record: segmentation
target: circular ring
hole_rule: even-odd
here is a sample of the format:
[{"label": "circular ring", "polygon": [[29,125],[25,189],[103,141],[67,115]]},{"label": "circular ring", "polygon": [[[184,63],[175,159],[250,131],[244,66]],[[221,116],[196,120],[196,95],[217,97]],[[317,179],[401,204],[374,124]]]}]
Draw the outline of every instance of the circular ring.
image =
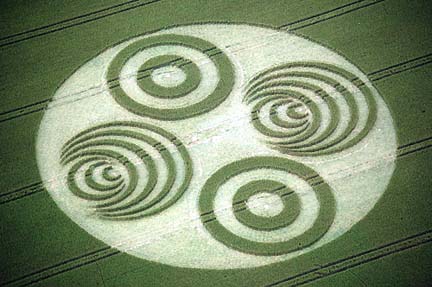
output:
[{"label": "circular ring", "polygon": [[[291,224],[298,216],[300,212],[300,200],[297,194],[289,188],[278,182],[271,180],[257,180],[248,183],[240,188],[235,194],[233,202],[233,210],[235,210],[235,216],[239,222],[247,226],[256,230],[266,230],[270,231],[276,229],[285,227]],[[247,200],[256,195],[262,193],[276,194],[283,201],[283,209],[278,215],[270,217],[259,216],[253,213],[246,205]]]},{"label": "circular ring", "polygon": [[[161,120],[180,120],[196,116],[207,112],[215,108],[223,102],[231,92],[234,85],[235,75],[231,62],[224,52],[207,41],[195,37],[182,35],[170,34],[165,34],[156,36],[148,37],[134,42],[118,53],[108,68],[107,79],[116,79],[120,81],[120,86],[114,82],[110,83],[110,88],[115,100],[122,106],[135,114]],[[191,48],[198,51],[204,55],[210,57],[217,70],[219,78],[216,86],[205,98],[198,102],[189,105],[176,108],[157,108],[138,102],[127,94],[121,86],[121,81],[120,74],[127,61],[133,56],[146,49],[159,46],[169,46],[171,45]],[[164,88],[160,86],[156,88],[155,83],[150,80],[141,79],[139,85],[142,89],[145,85],[144,91],[148,91],[150,95],[156,95],[160,98],[172,98],[181,97],[197,88],[197,84],[202,77],[197,74],[199,64],[183,59],[174,55],[167,55],[167,57],[157,57],[149,60],[150,63],[144,63],[144,69],[157,68],[168,65],[176,64],[186,73],[187,77],[184,84],[174,91],[170,88]],[[149,73],[141,78],[150,77]],[[207,54],[211,51],[211,55]]]},{"label": "circular ring", "polygon": [[[228,246],[242,252],[268,256],[286,254],[309,246],[320,239],[329,229],[334,219],[336,204],[332,190],[328,184],[314,171],[310,168],[298,162],[291,160],[277,157],[265,156],[260,156],[240,160],[229,164],[221,168],[217,171],[207,180],[202,189],[199,198],[199,208],[202,221],[205,227],[214,238]],[[214,216],[213,204],[216,196],[221,185],[229,179],[234,177],[242,173],[258,169],[273,169],[282,171],[304,178],[313,177],[323,182],[320,184],[312,187],[320,204],[317,218],[311,227],[301,234],[295,237],[279,242],[260,242],[240,237],[229,230],[215,217],[209,220],[207,219],[210,215]],[[240,189],[241,194],[238,199],[242,199],[250,193],[254,193],[255,189],[250,186],[246,185],[244,190]],[[287,213],[286,224],[293,220],[292,213]],[[260,184],[268,184],[270,183],[264,181]],[[271,187],[274,183],[271,183],[267,188]],[[284,220],[278,219],[280,224]],[[251,221],[247,218],[243,218],[249,222]],[[257,227],[262,229],[262,225]],[[254,185],[258,183],[249,183]]]},{"label": "circular ring", "polygon": [[[144,91],[154,97],[163,98],[177,98],[185,96],[189,93],[195,90],[198,86],[201,80],[200,70],[196,64],[192,62],[180,65],[178,64],[174,67],[180,67],[185,74],[186,78],[182,83],[176,86],[172,87],[166,87],[159,85],[153,81],[153,77],[144,77],[140,80],[138,82],[139,87]],[[175,62],[179,59],[185,62],[188,61],[184,58],[180,58],[174,55],[163,55],[151,59],[147,61],[141,66],[139,70],[142,71],[151,70],[155,67],[165,67],[168,65],[165,63],[171,63]]]}]

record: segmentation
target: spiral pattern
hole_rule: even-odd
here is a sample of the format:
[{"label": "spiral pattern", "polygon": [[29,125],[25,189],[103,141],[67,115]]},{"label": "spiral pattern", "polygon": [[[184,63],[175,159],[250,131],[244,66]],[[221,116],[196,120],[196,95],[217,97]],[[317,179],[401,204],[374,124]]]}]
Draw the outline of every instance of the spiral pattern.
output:
[{"label": "spiral pattern", "polygon": [[363,139],[374,125],[377,117],[377,106],[370,85],[344,69],[333,65],[315,62],[295,62],[274,67],[264,71],[253,78],[247,85],[244,101],[252,106],[251,116],[254,127],[265,137],[268,144],[273,148],[283,153],[301,156],[313,156],[330,154],[342,151],[355,145]]},{"label": "spiral pattern", "polygon": [[101,218],[113,220],[128,220],[140,218],[158,213],[169,207],[177,201],[188,187],[192,176],[192,163],[188,152],[183,144],[172,134],[160,128],[149,124],[133,122],[111,122],[85,130],[66,142],[62,149],[61,162],[68,170],[68,188],[73,194],[82,199],[93,202],[94,211]]},{"label": "spiral pattern", "polygon": [[[200,194],[199,201],[199,207],[202,222],[213,237],[224,244],[239,251],[259,255],[281,255],[307,247],[319,240],[329,229],[335,217],[335,201],[333,193],[329,185],[323,181],[323,183],[315,186],[308,184],[307,179],[312,177],[322,180],[317,173],[310,168],[298,162],[282,158],[259,156],[244,159],[231,163],[219,169],[207,180]],[[248,203],[251,198],[260,194],[274,194],[283,204],[282,209],[278,215],[265,216],[258,214],[252,210]],[[297,186],[289,187],[295,181],[303,182]],[[281,173],[279,179],[273,178],[276,173]],[[222,205],[218,205],[219,201],[226,201]],[[304,226],[300,225],[306,221],[310,221]],[[235,194],[230,196],[225,194],[233,192]],[[241,229],[247,230],[241,234]],[[312,210],[312,214],[306,214]],[[230,213],[235,214],[230,217]]]},{"label": "spiral pattern", "polygon": [[[231,62],[224,52],[205,40],[191,36],[172,34],[165,34],[142,38],[134,42],[119,52],[110,64],[106,78],[119,80],[120,84],[115,81],[109,81],[110,90],[116,101],[128,110],[139,115],[161,120],[181,120],[202,114],[215,108],[225,100],[233,88],[235,76]],[[171,67],[171,73],[166,71],[166,79],[155,80],[157,73]],[[175,71],[184,77],[176,82],[171,80]]]}]

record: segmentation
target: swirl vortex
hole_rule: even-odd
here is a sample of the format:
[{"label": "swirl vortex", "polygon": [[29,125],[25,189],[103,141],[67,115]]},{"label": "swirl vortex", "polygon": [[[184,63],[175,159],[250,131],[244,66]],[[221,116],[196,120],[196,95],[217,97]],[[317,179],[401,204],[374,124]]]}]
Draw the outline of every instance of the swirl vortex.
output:
[{"label": "swirl vortex", "polygon": [[81,132],[64,144],[61,155],[61,163],[68,168],[67,175],[67,184],[70,191],[76,196],[87,201],[93,202],[94,211],[100,218],[112,220],[128,220],[141,218],[161,212],[176,202],[182,195],[189,185],[192,175],[192,163],[188,152],[183,144],[172,134],[160,128],[149,124],[134,122],[111,122],[90,128]]},{"label": "swirl vortex", "polygon": [[[207,112],[217,107],[228,97],[234,85],[235,75],[231,61],[224,52],[206,40],[191,36],[172,34],[163,34],[143,38],[132,43],[118,53],[110,64],[107,73],[108,82],[112,95],[119,104],[131,112],[139,115],[161,120],[180,120],[196,116]],[[174,69],[184,77],[177,82],[172,81],[173,72],[165,71],[165,78],[159,77],[160,81],[155,80],[158,72],[167,68]]]},{"label": "swirl vortex", "polygon": [[[244,159],[231,163],[219,169],[208,179],[202,189],[199,199],[199,208],[202,221],[205,227],[215,239],[232,248],[247,253],[270,256],[284,254],[305,248],[316,242],[328,231],[335,217],[335,200],[331,187],[312,169],[298,162],[283,158],[267,156],[258,156]],[[260,194],[273,194],[284,204],[279,214],[269,216],[257,214],[248,203],[251,198]],[[307,183],[307,178],[314,178],[323,182],[319,185],[313,186]],[[290,186],[295,181],[302,182],[300,185]],[[280,173],[279,179],[273,178],[276,173]],[[305,219],[310,222],[302,227],[302,225]],[[298,230],[290,232],[290,228]],[[241,234],[241,229],[247,230]],[[225,195],[231,191],[232,195]],[[217,204],[224,201],[222,205]],[[230,186],[229,182],[234,182]]]},{"label": "swirl vortex", "polygon": [[342,151],[355,145],[363,139],[374,125],[377,117],[377,104],[372,92],[370,83],[364,81],[342,68],[334,65],[316,62],[295,62],[277,66],[264,71],[253,78],[247,85],[244,101],[252,106],[251,116],[254,127],[265,137],[268,144],[273,148],[283,153],[301,156],[311,156],[326,155]]}]

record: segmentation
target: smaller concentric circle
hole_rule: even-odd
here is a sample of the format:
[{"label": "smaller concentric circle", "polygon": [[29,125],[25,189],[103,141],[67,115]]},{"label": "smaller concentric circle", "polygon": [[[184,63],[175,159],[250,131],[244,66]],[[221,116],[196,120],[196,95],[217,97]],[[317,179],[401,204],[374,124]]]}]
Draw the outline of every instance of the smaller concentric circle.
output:
[{"label": "smaller concentric circle", "polygon": [[[259,156],[244,159],[231,163],[219,169],[207,180],[201,191],[199,199],[199,208],[201,215],[201,219],[205,227],[215,239],[230,247],[245,253],[268,256],[286,254],[309,246],[320,239],[330,227],[335,217],[335,201],[332,189],[310,168],[296,161],[277,157],[265,156]],[[311,187],[319,204],[318,213],[312,225],[302,233],[293,237],[287,237],[282,240],[269,242],[257,240],[237,234],[225,226],[222,220],[216,214],[214,205],[218,192],[227,181],[240,175],[250,172],[265,169],[279,171],[305,179],[312,176],[324,182],[319,185]],[[255,230],[264,231],[269,235],[278,230],[289,227],[306,207],[301,205],[298,194],[309,192],[305,190],[292,190],[284,184],[273,180],[263,179],[256,179],[246,183],[239,188],[233,198],[232,206],[236,219],[242,224]],[[263,192],[272,193],[283,199],[284,206],[281,213],[273,217],[261,216],[255,214],[248,209],[247,202],[251,197]],[[214,218],[208,219],[209,216]]]},{"label": "smaller concentric circle", "polygon": [[[119,52],[110,64],[107,74],[107,78],[111,92],[115,100],[122,106],[135,114],[160,120],[180,120],[196,116],[207,112],[215,108],[223,102],[231,92],[235,81],[235,74],[231,61],[223,51],[206,40],[191,36],[172,34],[164,34],[145,38],[135,41]],[[163,85],[155,82],[152,78],[153,71],[168,66],[172,66],[182,70],[185,75],[184,81],[177,86]],[[125,67],[137,65],[136,61],[144,60],[132,75],[124,72]],[[140,57],[144,53],[148,58]],[[138,91],[134,89],[137,84]],[[190,57],[184,55],[195,55]]]},{"label": "smaller concentric circle", "polygon": [[185,81],[186,75],[180,68],[173,66],[167,66],[156,69],[152,72],[151,76],[151,80],[156,84],[163,87],[174,87],[178,86]]},{"label": "smaller concentric circle", "polygon": [[246,205],[249,211],[258,216],[265,217],[272,217],[280,214],[283,209],[284,204],[280,196],[271,193],[265,192],[259,192],[252,196],[247,200]]},{"label": "smaller concentric circle", "polygon": [[[180,58],[174,55],[163,55],[151,59],[147,61],[141,66],[140,70],[151,70],[153,66],[160,67],[152,72],[152,77],[144,77],[138,80],[138,84],[141,89],[153,97],[164,98],[176,98],[184,96],[193,91],[197,88],[201,80],[200,71],[197,65],[191,62],[187,64],[179,65],[166,65],[166,63],[170,63],[180,59],[187,61],[185,58]],[[166,78],[164,79],[160,77],[158,82],[155,82],[155,74],[164,68],[170,68],[175,72],[179,73],[180,72],[185,76],[182,82],[176,85],[170,85],[170,81]],[[166,70],[166,74],[171,71]]]},{"label": "smaller concentric circle", "polygon": [[[298,195],[287,187],[280,183],[272,180],[259,180],[250,182],[239,189],[234,197],[233,204],[233,208],[236,212],[235,213],[236,218],[243,224],[257,230],[272,230],[287,226],[293,222],[298,216],[300,212],[300,201]],[[265,210],[267,209],[274,209],[272,210]]]}]

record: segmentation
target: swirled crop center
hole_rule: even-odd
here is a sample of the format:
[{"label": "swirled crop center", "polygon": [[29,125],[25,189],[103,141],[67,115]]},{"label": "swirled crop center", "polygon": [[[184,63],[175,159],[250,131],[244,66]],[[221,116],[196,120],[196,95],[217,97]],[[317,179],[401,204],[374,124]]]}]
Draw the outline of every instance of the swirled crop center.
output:
[{"label": "swirled crop center", "polygon": [[393,172],[396,147],[396,137],[390,112],[375,88],[362,72],[342,56],[325,47],[304,38],[282,31],[250,25],[220,24],[199,24],[174,27],[132,38],[106,49],[78,69],[59,87],[41,122],[37,142],[37,158],[41,177],[52,198],[65,214],[94,237],[119,250],[143,259],[181,267],[219,269],[256,267],[290,259],[328,244],[348,231],[372,210],[384,192]]}]

